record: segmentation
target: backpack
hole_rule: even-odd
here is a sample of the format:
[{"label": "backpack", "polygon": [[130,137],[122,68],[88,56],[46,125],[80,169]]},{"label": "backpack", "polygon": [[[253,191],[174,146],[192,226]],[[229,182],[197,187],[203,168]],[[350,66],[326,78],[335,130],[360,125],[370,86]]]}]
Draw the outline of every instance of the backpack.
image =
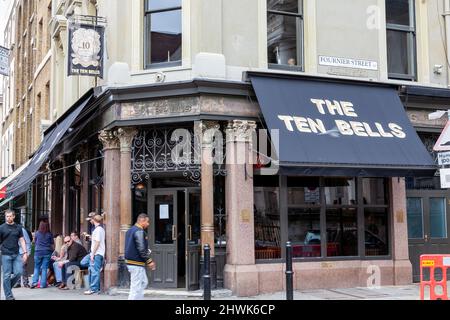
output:
[{"label": "backpack", "polygon": [[23,227],[27,233],[31,242],[33,241],[33,237],[32,232],[27,229],[28,228]]}]

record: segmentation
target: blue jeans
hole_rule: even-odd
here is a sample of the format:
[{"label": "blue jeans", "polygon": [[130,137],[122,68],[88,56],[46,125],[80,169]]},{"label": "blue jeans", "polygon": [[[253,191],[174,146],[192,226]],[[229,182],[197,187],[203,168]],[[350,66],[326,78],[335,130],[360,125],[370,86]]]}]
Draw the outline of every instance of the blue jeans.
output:
[{"label": "blue jeans", "polygon": [[100,290],[100,272],[103,265],[103,263],[104,257],[100,255],[95,255],[93,263],[91,260],[89,268],[89,274],[90,290],[94,292],[99,292]]},{"label": "blue jeans", "polygon": [[64,266],[61,269],[59,266],[59,261],[57,261],[53,263],[53,268],[55,276],[55,279],[57,283],[61,283],[62,281],[62,274]]},{"label": "blue jeans", "polygon": [[87,254],[80,262],[80,268],[83,269],[88,269],[90,264],[90,254]]},{"label": "blue jeans", "polygon": [[17,254],[18,255],[2,255],[3,282],[3,286],[6,299],[9,300],[14,299],[11,288],[15,286],[20,279],[23,272],[23,263],[21,255]]},{"label": "blue jeans", "polygon": [[47,286],[47,272],[51,258],[51,255],[47,255],[43,256],[36,256],[34,257],[35,261],[34,271],[32,281],[32,286],[37,285],[39,279],[39,275],[41,276],[40,281],[40,288],[46,288]]}]

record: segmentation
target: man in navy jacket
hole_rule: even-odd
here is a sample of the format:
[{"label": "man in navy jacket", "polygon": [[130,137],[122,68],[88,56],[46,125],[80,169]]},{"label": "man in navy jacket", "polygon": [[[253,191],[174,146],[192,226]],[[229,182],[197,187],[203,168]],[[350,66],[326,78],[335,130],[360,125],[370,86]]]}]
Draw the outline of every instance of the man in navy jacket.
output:
[{"label": "man in navy jacket", "polygon": [[148,284],[148,280],[146,272],[146,266],[155,271],[156,266],[150,257],[151,251],[148,247],[148,237],[145,231],[150,224],[148,215],[144,214],[140,214],[135,225],[127,231],[125,239],[125,262],[130,273],[131,283],[130,287],[129,300],[141,300],[144,296],[144,291]]}]

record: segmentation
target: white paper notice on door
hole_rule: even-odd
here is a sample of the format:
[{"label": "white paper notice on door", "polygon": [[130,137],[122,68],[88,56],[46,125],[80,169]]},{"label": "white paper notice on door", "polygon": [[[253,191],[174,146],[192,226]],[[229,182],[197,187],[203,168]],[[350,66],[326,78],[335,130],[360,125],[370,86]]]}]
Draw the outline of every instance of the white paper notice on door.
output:
[{"label": "white paper notice on door", "polygon": [[169,219],[169,204],[160,204],[159,209],[159,213],[160,219]]}]

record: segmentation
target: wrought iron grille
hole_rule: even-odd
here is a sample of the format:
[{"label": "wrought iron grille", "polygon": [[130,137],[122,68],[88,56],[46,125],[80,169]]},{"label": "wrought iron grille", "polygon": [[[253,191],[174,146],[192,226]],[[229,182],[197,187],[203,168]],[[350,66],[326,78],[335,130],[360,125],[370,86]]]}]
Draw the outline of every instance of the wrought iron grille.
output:
[{"label": "wrought iron grille", "polygon": [[426,133],[419,133],[419,136],[425,146],[427,150],[430,153],[437,166],[438,162],[438,157],[437,152],[433,150],[433,148],[436,143],[439,136],[438,134]]},{"label": "wrought iron grille", "polygon": [[[132,150],[132,184],[136,184],[150,178],[152,173],[175,172],[180,172],[186,177],[199,182],[201,177],[199,151],[196,150],[194,141],[195,137],[192,129],[186,129],[189,133],[190,141],[183,141],[183,138],[179,139],[179,135],[173,133],[179,128],[157,128],[147,131],[140,131],[133,141]],[[174,159],[172,154],[183,155]],[[183,150],[189,150],[183,154]]]}]

